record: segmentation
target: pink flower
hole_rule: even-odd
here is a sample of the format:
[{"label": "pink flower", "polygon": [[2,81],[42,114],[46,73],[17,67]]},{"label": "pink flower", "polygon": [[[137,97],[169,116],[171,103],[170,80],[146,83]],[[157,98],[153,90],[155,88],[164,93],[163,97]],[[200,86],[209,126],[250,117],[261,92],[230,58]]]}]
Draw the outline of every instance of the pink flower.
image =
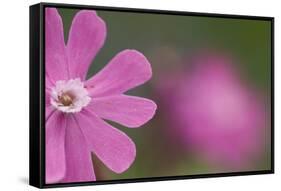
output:
[{"label": "pink flower", "polygon": [[193,153],[197,153],[204,160],[223,167],[233,167],[237,169],[241,168],[248,167],[257,162],[265,145],[265,114],[265,108],[254,90],[239,79],[239,75],[235,72],[232,62],[229,58],[216,54],[202,54],[195,58],[189,67],[191,71],[182,71],[176,74],[170,74],[172,80],[168,80],[162,87],[160,92],[163,97],[163,103],[166,108],[166,114],[171,121],[170,131],[176,132],[176,137],[181,137],[184,143]]},{"label": "pink flower", "polygon": [[136,155],[136,149],[132,140],[124,133],[113,127],[101,119],[110,120],[131,128],[139,127],[150,120],[155,115],[156,105],[153,101],[143,98],[124,95],[126,91],[142,84],[150,79],[152,75],[151,66],[147,59],[139,52],[135,50],[125,50],[116,55],[105,68],[88,80],[85,79],[87,71],[92,60],[103,45],[106,35],[106,26],[103,20],[93,11],[82,10],[77,13],[74,18],[71,27],[66,45],[64,40],[62,19],[55,8],[46,8],[46,21],[45,25],[46,31],[46,103],[46,183],[65,182],[92,181],[96,180],[91,158],[92,151],[108,168],[117,173],[121,173],[128,169],[134,160]]}]

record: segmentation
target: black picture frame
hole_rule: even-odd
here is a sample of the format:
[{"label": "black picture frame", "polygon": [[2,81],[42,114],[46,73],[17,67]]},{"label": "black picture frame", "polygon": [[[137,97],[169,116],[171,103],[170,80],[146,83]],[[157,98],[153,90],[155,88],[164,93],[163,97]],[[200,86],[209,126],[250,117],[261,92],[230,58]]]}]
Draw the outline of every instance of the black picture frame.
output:
[{"label": "black picture frame", "polygon": [[[29,184],[36,187],[41,188],[94,185],[104,184],[125,183],[155,181],[172,180],[182,179],[205,178],[215,177],[238,176],[247,175],[270,174],[274,173],[274,17],[249,16],[247,15],[231,15],[225,14],[203,13],[160,10],[112,7],[95,6],[51,3],[41,3],[30,6],[30,70],[30,118],[29,161]],[[156,14],[189,16],[208,17],[221,18],[255,20],[261,20],[270,22],[271,28],[271,109],[271,169],[269,170],[238,172],[220,173],[196,175],[175,176],[155,177],[151,177],[135,179],[107,180],[88,182],[59,183],[53,184],[46,184],[45,181],[45,104],[45,65],[44,61],[45,55],[44,47],[45,41],[45,35],[44,16],[46,6],[47,7],[82,9],[87,9],[113,11],[124,12],[151,13]]]}]

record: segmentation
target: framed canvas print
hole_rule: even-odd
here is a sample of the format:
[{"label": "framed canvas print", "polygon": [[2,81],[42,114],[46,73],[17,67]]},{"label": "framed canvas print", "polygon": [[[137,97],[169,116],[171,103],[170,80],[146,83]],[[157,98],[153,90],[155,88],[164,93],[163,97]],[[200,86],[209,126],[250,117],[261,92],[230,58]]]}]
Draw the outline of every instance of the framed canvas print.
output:
[{"label": "framed canvas print", "polygon": [[30,184],[39,188],[96,184],[165,180],[274,173],[274,18],[267,17],[231,15],[135,9],[45,3],[30,6]]}]

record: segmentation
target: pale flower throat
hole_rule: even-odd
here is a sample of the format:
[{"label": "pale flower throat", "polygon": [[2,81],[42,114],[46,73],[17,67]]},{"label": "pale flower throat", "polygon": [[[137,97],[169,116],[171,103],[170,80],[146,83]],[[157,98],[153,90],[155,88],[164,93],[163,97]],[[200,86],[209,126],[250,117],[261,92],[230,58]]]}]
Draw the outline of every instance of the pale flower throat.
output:
[{"label": "pale flower throat", "polygon": [[57,81],[55,85],[52,89],[51,95],[51,99],[50,101],[53,106],[57,109],[63,112],[68,113],[72,113],[79,112],[81,111],[83,107],[87,106],[91,100],[87,90],[84,86],[83,82],[78,78],[77,79],[63,80]]}]

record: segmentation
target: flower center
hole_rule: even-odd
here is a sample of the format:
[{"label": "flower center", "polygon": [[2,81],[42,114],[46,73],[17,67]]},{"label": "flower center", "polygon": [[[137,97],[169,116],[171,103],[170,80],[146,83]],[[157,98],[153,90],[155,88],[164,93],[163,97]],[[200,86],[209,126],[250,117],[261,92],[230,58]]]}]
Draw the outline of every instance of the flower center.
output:
[{"label": "flower center", "polygon": [[73,100],[74,99],[72,95],[67,94],[69,93],[64,93],[60,96],[58,96],[58,98],[59,102],[63,104],[65,106],[70,106],[72,104]]},{"label": "flower center", "polygon": [[67,113],[71,113],[80,112],[84,107],[88,105],[91,100],[87,90],[84,86],[83,82],[78,78],[76,79],[71,79],[67,81],[63,80],[57,81],[55,85],[52,89],[50,102],[55,108],[63,112]]}]

